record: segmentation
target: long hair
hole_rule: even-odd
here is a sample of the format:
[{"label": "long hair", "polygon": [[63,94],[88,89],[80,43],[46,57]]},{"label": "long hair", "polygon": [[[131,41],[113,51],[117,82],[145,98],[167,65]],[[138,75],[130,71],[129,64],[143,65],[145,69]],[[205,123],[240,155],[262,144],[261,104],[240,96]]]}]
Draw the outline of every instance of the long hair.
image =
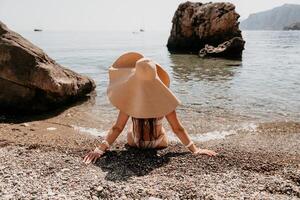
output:
[{"label": "long hair", "polygon": [[140,135],[135,136],[139,138],[139,145],[141,146],[143,141],[145,141],[144,136],[147,132],[148,132],[150,139],[150,141],[155,140],[156,134],[156,118],[147,118],[149,119],[136,118],[132,117],[133,127],[133,131],[135,134],[139,134]]}]

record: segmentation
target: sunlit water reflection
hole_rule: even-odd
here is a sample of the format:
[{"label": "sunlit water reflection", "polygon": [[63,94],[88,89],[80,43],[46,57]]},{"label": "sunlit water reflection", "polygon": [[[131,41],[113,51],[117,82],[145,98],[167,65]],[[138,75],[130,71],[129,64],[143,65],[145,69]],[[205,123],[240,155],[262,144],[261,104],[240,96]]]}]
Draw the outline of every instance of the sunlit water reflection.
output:
[{"label": "sunlit water reflection", "polygon": [[240,127],[244,124],[268,121],[298,121],[300,114],[300,32],[266,31],[251,31],[243,33],[246,43],[246,48],[244,52],[242,61],[219,59],[202,59],[195,55],[172,55],[167,51],[166,44],[168,33],[152,32],[146,32],[138,34],[128,32],[35,32],[24,32],[24,36],[42,48],[59,63],[66,66],[75,71],[89,76],[97,82],[97,96],[93,99],[69,110],[73,125],[94,129],[100,132],[109,127],[115,119],[117,111],[110,105],[106,96],[106,89],[108,82],[107,69],[120,54],[127,51],[138,51],[160,63],[169,73],[171,77],[171,89],[183,103],[178,109],[180,117],[189,131],[193,133],[206,133],[218,130],[230,130],[235,127]]}]

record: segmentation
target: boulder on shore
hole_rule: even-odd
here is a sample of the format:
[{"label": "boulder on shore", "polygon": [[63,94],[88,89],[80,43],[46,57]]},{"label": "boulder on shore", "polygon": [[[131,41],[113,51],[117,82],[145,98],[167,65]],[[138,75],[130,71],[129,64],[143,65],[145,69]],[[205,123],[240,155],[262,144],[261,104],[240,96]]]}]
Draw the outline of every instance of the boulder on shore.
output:
[{"label": "boulder on shore", "polygon": [[293,23],[288,26],[284,27],[284,30],[300,30],[300,22],[296,22],[298,23]]},{"label": "boulder on shore", "polygon": [[239,37],[236,37],[232,39],[221,44],[216,47],[208,45],[205,45],[205,47],[199,51],[199,56],[203,58],[204,57],[227,57],[229,58],[233,56],[231,55],[234,55],[233,58],[241,58],[242,56],[242,52],[244,48],[245,41],[243,40]]},{"label": "boulder on shore", "polygon": [[20,35],[8,29],[6,25],[0,22],[0,114],[4,112],[15,113],[20,112],[36,112],[50,110],[66,104],[86,95],[95,89],[95,85],[94,81],[85,76],[76,73],[59,65],[52,59],[45,54],[42,50],[25,39]]},{"label": "boulder on shore", "polygon": [[242,38],[241,32],[239,28],[239,24],[238,20],[240,16],[235,10],[235,6],[230,3],[200,3],[187,2],[180,4],[175,13],[172,22],[173,23],[167,46],[170,52],[179,53],[193,53],[198,54],[199,51],[207,45],[217,46],[236,37]]}]

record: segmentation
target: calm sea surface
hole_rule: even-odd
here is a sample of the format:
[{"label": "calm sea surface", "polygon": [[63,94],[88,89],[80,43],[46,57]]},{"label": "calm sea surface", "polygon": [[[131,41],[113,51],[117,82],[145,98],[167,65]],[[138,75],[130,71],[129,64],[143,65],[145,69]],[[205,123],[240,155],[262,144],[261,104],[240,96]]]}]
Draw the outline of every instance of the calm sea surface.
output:
[{"label": "calm sea surface", "polygon": [[203,133],[216,130],[225,130],[233,127],[237,129],[253,127],[255,123],[271,121],[299,121],[300,115],[300,32],[264,31],[255,31],[243,32],[246,45],[242,61],[237,61],[221,59],[202,59],[194,55],[171,55],[166,47],[169,32],[147,32],[135,34],[127,32],[25,32],[21,34],[40,47],[59,63],[79,73],[84,74],[94,79],[97,83],[96,96],[89,101],[70,110],[70,115],[76,116],[74,120],[74,125],[103,130],[110,126],[116,116],[116,110],[110,105],[106,96],[106,89],[108,82],[108,68],[121,53],[128,51],[138,51],[160,63],[169,73],[171,78],[171,89],[184,104],[178,108],[180,117],[191,133]]}]

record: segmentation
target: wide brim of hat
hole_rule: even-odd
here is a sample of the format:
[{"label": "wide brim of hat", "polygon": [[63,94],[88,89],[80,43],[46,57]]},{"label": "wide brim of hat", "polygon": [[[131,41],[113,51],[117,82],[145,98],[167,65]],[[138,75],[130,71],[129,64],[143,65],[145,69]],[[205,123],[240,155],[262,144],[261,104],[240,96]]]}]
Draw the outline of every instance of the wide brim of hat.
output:
[{"label": "wide brim of hat", "polygon": [[[134,74],[135,69],[115,69],[111,68],[110,71],[110,83],[107,90],[107,94],[110,101],[114,106],[123,112],[129,115],[136,118],[153,118],[162,117],[168,114],[176,109],[180,102],[176,97],[169,89],[160,79],[158,76],[153,80],[149,81],[142,81],[137,78]],[[127,73],[127,76],[124,76],[123,73]],[[113,82],[111,78],[113,78]]]},{"label": "wide brim of hat", "polygon": [[[111,68],[122,69],[135,68],[135,65],[138,60],[145,57],[143,55],[137,52],[127,52],[123,54],[112,64]],[[163,68],[160,64],[155,62],[157,70],[157,73],[162,82],[168,87],[170,86],[170,78],[168,74]]]},{"label": "wide brim of hat", "polygon": [[157,73],[161,81],[168,87],[170,86],[170,78],[167,72],[163,69],[161,65],[157,63],[155,63],[156,65]]}]

